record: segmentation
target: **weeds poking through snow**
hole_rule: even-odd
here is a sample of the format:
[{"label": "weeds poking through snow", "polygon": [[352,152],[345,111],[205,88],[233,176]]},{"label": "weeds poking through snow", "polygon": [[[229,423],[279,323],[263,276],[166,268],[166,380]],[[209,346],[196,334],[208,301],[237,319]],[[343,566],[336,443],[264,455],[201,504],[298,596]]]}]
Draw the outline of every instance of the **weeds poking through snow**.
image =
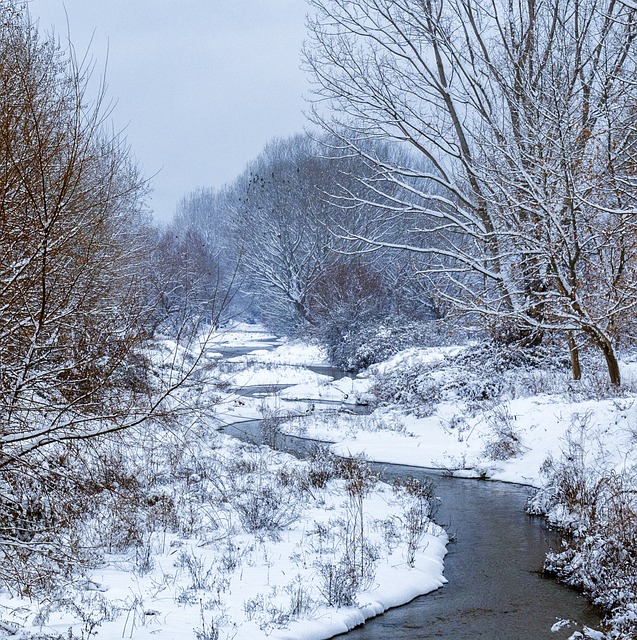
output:
[{"label": "weeds poking through snow", "polygon": [[355,604],[355,596],[358,589],[358,583],[356,571],[347,557],[343,557],[340,562],[318,562],[316,566],[318,574],[318,590],[324,602],[327,606],[338,607],[351,606]]},{"label": "weeds poking through snow", "polygon": [[215,618],[211,616],[207,622],[206,620],[203,604],[200,607],[200,613],[201,627],[193,629],[196,640],[220,640],[220,633]]},{"label": "weeds poking through snow", "polygon": [[190,552],[183,549],[179,553],[176,561],[175,566],[186,570],[190,580],[190,585],[188,588],[195,591],[202,590],[210,591],[214,582],[214,572],[212,567],[207,567],[201,557],[197,556],[191,548]]},{"label": "weeds poking through snow", "polygon": [[487,418],[492,434],[487,440],[484,451],[486,456],[490,459],[496,461],[507,460],[516,456],[522,452],[522,444],[521,439],[515,427],[515,416],[511,414],[508,404],[499,404],[494,407]]},{"label": "weeds poking through snow", "polygon": [[420,481],[411,477],[394,482],[394,492],[404,505],[402,521],[406,539],[406,560],[410,568],[414,566],[416,554],[425,535],[429,529],[437,504],[433,491],[432,481]]},{"label": "weeds poking through snow", "polygon": [[337,470],[337,458],[330,452],[329,447],[322,445],[317,445],[312,450],[308,458],[308,466],[307,475],[310,486],[315,488],[322,489],[326,487],[328,482],[336,476]]}]

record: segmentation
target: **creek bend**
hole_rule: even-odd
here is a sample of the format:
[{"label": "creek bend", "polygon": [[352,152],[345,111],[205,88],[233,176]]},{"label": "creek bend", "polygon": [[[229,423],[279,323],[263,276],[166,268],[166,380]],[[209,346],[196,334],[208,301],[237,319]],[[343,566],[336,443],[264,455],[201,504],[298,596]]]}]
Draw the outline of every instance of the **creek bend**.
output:
[{"label": "creek bend", "polygon": [[[392,482],[395,478],[410,476],[420,479],[432,479],[441,502],[435,520],[444,526],[453,540],[448,546],[444,573],[449,582],[438,590],[370,620],[364,625],[345,634],[348,640],[418,640],[440,638],[451,640],[534,640],[545,639],[564,640],[584,626],[598,628],[600,619],[598,612],[578,593],[541,574],[545,552],[560,545],[559,534],[547,528],[543,519],[529,517],[524,512],[524,506],[531,489],[520,485],[448,477],[434,470],[382,463],[374,465],[384,481]],[[261,443],[261,420],[250,420],[228,425],[223,432],[253,443]],[[278,448],[302,456],[316,445],[316,441],[292,436],[280,436],[277,441]],[[572,625],[553,632],[551,627],[559,620],[575,621]],[[250,389],[245,387],[245,394],[250,395]]]}]

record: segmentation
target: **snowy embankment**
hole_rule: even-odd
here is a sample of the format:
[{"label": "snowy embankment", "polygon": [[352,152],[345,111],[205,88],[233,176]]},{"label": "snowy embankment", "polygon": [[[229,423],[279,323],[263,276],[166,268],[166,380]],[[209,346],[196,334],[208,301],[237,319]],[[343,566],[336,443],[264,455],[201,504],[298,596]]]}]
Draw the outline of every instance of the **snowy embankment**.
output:
[{"label": "snowy embankment", "polygon": [[[458,476],[484,478],[527,484],[542,489],[530,505],[532,512],[546,515],[554,526],[563,528],[567,536],[563,549],[549,554],[546,567],[561,579],[580,589],[607,612],[606,629],[610,639],[634,638],[637,633],[637,577],[635,532],[637,528],[637,397],[637,365],[633,362],[621,362],[623,386],[620,390],[609,385],[600,363],[590,363],[583,381],[572,382],[567,367],[545,355],[538,363],[530,353],[501,351],[475,346],[409,349],[357,376],[334,381],[298,379],[297,384],[283,390],[261,408],[282,419],[281,431],[331,443],[331,451],[341,456],[364,455],[368,460],[436,468]],[[285,356],[294,362],[294,352],[303,353],[306,346],[287,344]],[[352,410],[355,404],[372,404],[369,415],[357,415]],[[277,349],[267,355],[270,366],[277,362]],[[603,637],[597,632],[588,630],[588,637]]]},{"label": "snowy embankment", "polygon": [[[390,402],[376,404],[369,416],[316,413],[312,418],[287,422],[282,428],[286,432],[332,442],[332,450],[339,455],[363,455],[374,461],[443,469],[454,475],[495,479],[541,487],[543,482],[542,472],[548,460],[558,457],[565,449],[568,440],[583,431],[591,454],[609,470],[620,472],[637,463],[633,444],[637,438],[637,400],[625,393],[616,397],[568,381],[567,373],[532,371],[518,372],[520,379],[513,381],[494,381],[495,376],[488,368],[467,373],[455,359],[465,347],[409,349],[353,379],[345,378],[331,384],[315,385],[313,393],[307,383],[286,389],[280,395],[287,398],[310,397],[368,403],[379,386],[393,383],[404,371],[422,371],[415,380],[406,380],[404,384],[419,384],[422,388],[410,402]],[[625,387],[631,390],[637,377],[637,367],[633,364],[623,364]]]},{"label": "snowy embankment", "polygon": [[[235,326],[207,345],[202,376],[181,394],[193,394],[203,411],[198,418],[152,425],[149,429],[128,432],[104,444],[116,465],[112,470],[116,499],[97,493],[94,513],[78,536],[95,553],[92,567],[57,591],[22,597],[17,593],[0,592],[0,637],[62,640],[93,637],[146,639],[253,640],[259,638],[320,640],[345,632],[372,616],[442,586],[447,535],[428,518],[434,499],[428,486],[415,483],[391,487],[378,481],[365,461],[342,461],[321,450],[303,462],[286,454],[239,442],[214,430],[220,424],[284,410],[280,399],[244,397],[227,388],[255,382],[260,385],[278,384],[281,379],[324,386],[326,381],[298,365],[321,362],[321,353],[302,345],[281,344],[255,327]],[[256,349],[256,354],[235,356],[235,363],[227,369],[215,365],[221,352],[248,344]],[[286,413],[299,413],[307,403],[289,403]],[[170,359],[168,343],[156,361],[159,369],[163,358]],[[269,344],[278,348],[271,352],[257,349]]]}]

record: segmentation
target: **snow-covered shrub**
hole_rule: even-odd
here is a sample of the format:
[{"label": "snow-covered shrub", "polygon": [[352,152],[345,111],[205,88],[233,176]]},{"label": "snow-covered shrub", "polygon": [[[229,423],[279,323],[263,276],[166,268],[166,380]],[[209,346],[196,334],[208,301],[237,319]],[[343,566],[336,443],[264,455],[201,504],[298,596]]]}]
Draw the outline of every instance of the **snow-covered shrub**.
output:
[{"label": "snow-covered shrub", "polygon": [[355,569],[347,557],[344,557],[340,562],[325,562],[317,563],[318,583],[318,590],[324,602],[327,606],[338,607],[351,606],[355,604],[355,598],[358,588],[358,580]]},{"label": "snow-covered shrub", "polygon": [[570,432],[562,458],[558,461],[546,460],[543,469],[547,479],[545,485],[529,502],[527,509],[530,513],[546,515],[552,524],[561,528],[564,534],[563,547],[547,554],[545,569],[567,583],[580,589],[608,614],[605,623],[613,639],[631,639],[637,637],[637,518],[637,478],[630,472],[617,473],[591,461],[591,456],[586,444],[586,430],[581,428],[579,433]]},{"label": "snow-covered shrub", "polygon": [[440,384],[431,376],[432,366],[427,364],[408,369],[396,369],[376,376],[371,390],[377,404],[381,406],[388,405],[399,405],[419,417],[425,417],[431,415],[435,410],[436,404],[442,399],[442,392]]},{"label": "snow-covered shrub", "polygon": [[480,347],[470,347],[455,355],[450,355],[440,359],[432,359],[426,358],[410,366],[386,367],[375,374],[371,391],[379,405],[398,405],[418,417],[427,417],[434,412],[438,403],[445,398],[451,397],[465,401],[469,408],[482,409],[485,402],[494,402],[502,397],[505,385],[503,379],[506,363],[497,364],[497,350]]},{"label": "snow-covered shrub", "polygon": [[431,415],[440,401],[447,399],[460,400],[465,403],[465,412],[471,414],[481,413],[491,405],[510,399],[528,396],[539,392],[543,393],[567,389],[564,362],[554,355],[550,349],[532,351],[527,349],[507,347],[490,343],[471,346],[430,357],[426,352],[423,358],[414,357],[415,363],[410,366],[384,366],[374,373],[372,392],[380,405],[398,404],[420,418]]},{"label": "snow-covered shrub", "polygon": [[417,322],[394,316],[380,319],[376,317],[356,320],[350,318],[342,324],[334,323],[323,328],[320,337],[327,348],[328,354],[333,365],[346,371],[357,372],[367,368],[371,365],[386,360],[400,351],[416,345],[436,346],[448,343],[449,338],[434,321]]},{"label": "snow-covered shrub", "polygon": [[11,591],[25,595],[51,593],[93,564],[99,556],[95,548],[120,549],[142,541],[145,529],[143,511],[147,508],[146,497],[130,466],[115,454],[116,448],[102,441],[91,448],[60,444],[23,458],[17,467],[5,466],[0,472],[0,583]]},{"label": "snow-covered shrub", "polygon": [[330,480],[334,478],[337,472],[337,465],[338,461],[335,455],[331,453],[328,446],[322,445],[317,445],[312,449],[308,458],[308,462],[307,475],[310,486],[321,489],[325,487]]},{"label": "snow-covered shrub", "polygon": [[188,589],[196,591],[201,590],[210,590],[214,580],[215,573],[212,567],[207,567],[202,558],[190,550],[181,549],[175,561],[175,566],[185,571],[189,577],[190,584]]},{"label": "snow-covered shrub", "polygon": [[432,480],[420,481],[412,477],[408,477],[404,479],[397,479],[393,486],[394,492],[399,498],[404,506],[402,522],[406,540],[406,559],[409,566],[414,566],[416,553],[425,534],[429,528],[437,503],[433,490]]},{"label": "snow-covered shrub", "polygon": [[544,462],[541,470],[545,479],[544,486],[536,492],[527,505],[527,512],[536,515],[546,515],[551,523],[566,530],[571,534],[576,535],[580,529],[587,527],[587,512],[596,501],[597,476],[591,470],[598,466],[592,458],[586,443],[586,435],[590,422],[590,414],[573,414],[570,426],[566,433],[564,446],[561,458],[556,461],[550,455]]},{"label": "snow-covered shrub", "polygon": [[355,457],[351,458],[336,458],[336,469],[337,475],[345,481],[348,494],[357,497],[364,497],[374,485],[378,482],[379,476],[373,469],[370,463],[361,457]]},{"label": "snow-covered shrub", "polygon": [[291,496],[289,492],[280,487],[273,484],[267,483],[251,488],[245,487],[245,495],[237,496],[233,501],[233,505],[237,512],[242,525],[247,532],[256,532],[261,531],[276,532],[293,523],[298,517],[299,506],[297,496]]},{"label": "snow-covered shrub", "polygon": [[284,490],[273,482],[259,483],[255,488],[248,488],[242,496],[235,498],[233,505],[237,511],[244,529],[249,532],[264,531],[277,531],[294,522],[297,518],[296,500],[290,500],[290,493]]},{"label": "snow-covered shrub", "polygon": [[261,421],[261,439],[263,443],[272,449],[277,450],[279,449],[282,435],[281,431],[282,417],[274,415],[265,415]]},{"label": "snow-covered shrub", "polygon": [[359,588],[364,588],[370,584],[375,574],[375,564],[379,557],[376,548],[369,543],[365,526],[364,499],[378,481],[378,475],[367,461],[360,458],[343,458],[338,461],[337,470],[339,477],[343,479],[348,497],[345,519],[342,523],[342,532],[344,552],[339,565],[341,572],[352,574],[355,586]]},{"label": "snow-covered shrub", "polygon": [[623,380],[621,387],[612,384],[608,378],[608,373],[595,362],[591,362],[586,357],[585,362],[584,374],[581,380],[577,381],[570,379],[567,380],[564,390],[568,399],[572,402],[580,402],[590,400],[601,400],[621,396],[630,397],[634,396],[636,390],[634,382],[630,378]]},{"label": "snow-covered shrub", "polygon": [[289,614],[291,619],[297,619],[310,612],[313,608],[315,603],[311,597],[307,586],[300,575],[297,575],[294,580],[285,587],[285,591],[289,594],[290,598]]},{"label": "snow-covered shrub", "polygon": [[275,535],[298,519],[304,491],[302,479],[299,474],[286,473],[285,469],[273,464],[268,454],[263,451],[244,460],[246,464],[242,466],[243,472],[236,472],[237,463],[228,478],[228,492],[227,497],[243,528],[248,532],[265,532]]},{"label": "snow-covered shrub", "polygon": [[[634,638],[637,634],[637,620],[628,613],[637,610],[637,498],[634,491],[635,479],[609,473],[591,480],[591,501],[577,519],[567,528],[566,545],[564,549],[549,553],[544,568],[567,583],[583,590],[595,603],[608,613],[608,623],[611,629],[615,626],[613,620],[621,621],[622,635],[613,636],[619,638]],[[568,533],[576,522],[577,529]]]},{"label": "snow-covered shrub", "polygon": [[460,352],[449,360],[446,369],[452,374],[448,376],[447,389],[454,392],[458,397],[467,402],[470,408],[481,409],[485,402],[495,402],[547,391],[546,379],[547,371],[564,371],[566,363],[555,356],[551,349],[537,348],[533,349],[489,343],[472,346]]}]

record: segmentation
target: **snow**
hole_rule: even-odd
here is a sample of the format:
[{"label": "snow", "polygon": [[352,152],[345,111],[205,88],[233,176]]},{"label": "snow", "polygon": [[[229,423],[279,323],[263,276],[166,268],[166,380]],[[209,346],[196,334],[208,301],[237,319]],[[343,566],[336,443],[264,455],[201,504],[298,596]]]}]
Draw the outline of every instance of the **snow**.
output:
[{"label": "snow", "polygon": [[212,342],[217,349],[232,347],[252,347],[256,348],[265,346],[267,344],[275,344],[279,342],[279,338],[270,332],[260,324],[250,324],[242,322],[232,321],[224,327],[215,332]]},{"label": "snow", "polygon": [[[603,453],[606,467],[618,471],[637,463],[637,457],[631,454],[637,433],[637,403],[632,399],[614,397],[581,401],[569,400],[562,395],[540,394],[486,403],[478,410],[456,397],[440,400],[432,415],[420,418],[392,407],[379,407],[369,416],[321,415],[284,425],[284,431],[334,443],[331,448],[336,454],[347,456],[361,454],[374,461],[441,469],[462,477],[482,477],[540,487],[542,482],[541,469],[548,456],[560,456],[569,430],[579,424],[585,429],[588,442],[599,443],[598,452]],[[411,349],[371,369],[371,376],[396,368],[442,363],[462,351],[465,347],[446,347],[437,349]],[[494,426],[508,420],[521,444],[520,454],[507,460],[491,460],[484,448],[494,436]],[[342,381],[314,386],[314,393],[308,384],[285,389],[280,395],[284,398],[308,397],[322,399],[343,399]],[[366,372],[365,377],[353,381],[353,386],[367,402],[371,385],[370,374]],[[629,379],[636,369],[632,363],[623,367],[624,376]]]},{"label": "snow", "polygon": [[[144,483],[144,459],[153,460],[152,474],[166,480],[153,488],[153,495],[163,496],[178,515],[179,526],[159,526],[149,519],[136,546],[104,554],[100,565],[68,588],[61,607],[0,592],[0,628],[17,630],[11,637],[24,639],[40,634],[62,637],[132,638],[136,640],[210,638],[245,640],[266,639],[324,640],[361,624],[368,618],[443,586],[447,534],[430,520],[424,526],[412,566],[408,561],[407,546],[408,526],[401,524],[410,498],[381,483],[372,483],[361,500],[365,538],[378,557],[365,572],[351,606],[327,606],[325,571],[342,571],[345,543],[358,529],[359,515],[345,479],[333,478],[324,486],[314,486],[308,478],[308,463],[272,450],[243,443],[215,431],[215,427],[253,417],[308,412],[308,403],[288,401],[274,395],[265,398],[249,396],[249,386],[300,383],[317,392],[309,397],[326,398],[318,390],[329,389],[329,396],[343,400],[360,382],[348,378],[329,386],[329,377],[301,368],[300,364],[324,364],[324,355],[316,348],[298,343],[281,343],[258,326],[235,324],[207,344],[207,359],[211,364],[226,347],[237,348],[272,344],[271,352],[258,348],[246,356],[237,357],[210,380],[221,385],[223,400],[214,407],[214,416],[204,417],[181,430],[175,426],[160,427],[153,438],[129,432],[124,446],[140,463],[140,482]],[[153,358],[158,368],[174,366],[169,353],[178,347],[166,340]],[[268,510],[269,525],[251,524],[261,508]],[[109,519],[126,515],[108,512],[97,524],[106,531]],[[390,521],[399,533],[388,539],[385,525]],[[187,349],[178,356],[188,359]]]},{"label": "snow", "polygon": [[236,356],[229,359],[232,362],[241,362],[248,365],[250,362],[269,363],[275,363],[281,365],[328,366],[329,362],[325,349],[319,345],[315,344],[310,344],[300,340],[284,340],[282,344],[271,350],[260,349],[256,349],[245,355],[241,356]]},{"label": "snow", "polygon": [[[186,458],[165,490],[184,508],[192,509],[193,527],[188,531],[153,531],[136,551],[106,556],[67,609],[46,611],[42,604],[0,593],[0,628],[17,625],[16,639],[41,631],[66,636],[69,627],[76,634],[96,632],[98,638],[175,639],[214,637],[211,628],[219,629],[219,640],[268,638],[286,640],[321,640],[344,632],[385,611],[442,586],[447,536],[437,525],[427,525],[412,567],[407,564],[404,545],[388,542],[381,525],[386,521],[401,522],[402,504],[389,487],[377,482],[364,499],[365,529],[381,556],[352,606],[327,606],[321,575],[327,565],[336,566],[346,530],[343,524],[353,513],[343,479],[331,479],[325,487],[306,487],[307,463],[265,448],[252,447],[215,432],[216,427],[257,418],[278,418],[282,431],[327,442],[334,453],[346,457],[363,455],[368,460],[436,468],[461,477],[479,477],[539,486],[548,460],[559,457],[569,439],[585,442],[589,465],[619,472],[637,465],[637,402],[629,393],[613,397],[564,380],[555,372],[533,372],[539,379],[518,379],[485,400],[471,391],[472,382],[492,374],[477,367],[468,383],[466,370],[454,359],[468,353],[467,346],[407,350],[359,375],[335,380],[305,367],[326,365],[325,353],[314,345],[278,339],[259,326],[234,323],[207,343],[207,355],[223,398],[200,426],[201,438],[190,427],[181,445],[174,433],[165,436]],[[373,405],[366,415],[356,414],[356,406],[371,403],[384,375],[420,369],[432,395],[425,411],[419,412],[398,404]],[[242,503],[262,486],[283,498],[282,522],[274,530],[247,531],[239,515]],[[637,377],[637,363],[622,363],[622,373],[629,387]],[[493,455],[510,433],[511,456]],[[218,362],[224,349],[249,350]],[[165,343],[159,364],[175,346]],[[141,571],[139,554],[146,551],[148,563]],[[570,621],[558,619],[553,629],[556,633]],[[585,637],[599,637],[596,631],[585,629]]]},{"label": "snow", "polygon": [[278,366],[254,366],[247,368],[242,368],[238,371],[220,375],[220,380],[228,382],[232,387],[263,386],[271,386],[302,383],[313,389],[322,383],[332,380],[329,376],[316,373],[300,367]]}]

